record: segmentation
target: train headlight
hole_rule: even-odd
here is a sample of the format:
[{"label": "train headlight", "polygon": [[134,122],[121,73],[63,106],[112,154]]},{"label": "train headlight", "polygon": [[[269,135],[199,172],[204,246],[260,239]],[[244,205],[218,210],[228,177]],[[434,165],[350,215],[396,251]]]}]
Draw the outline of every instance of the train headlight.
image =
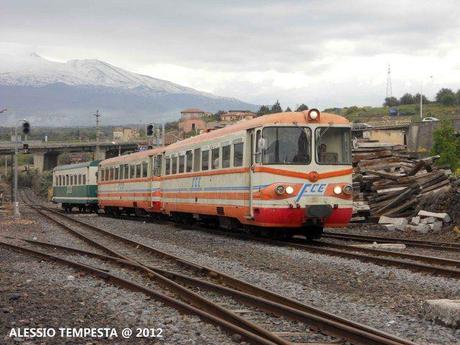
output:
[{"label": "train headlight", "polygon": [[353,191],[353,187],[351,185],[347,185],[343,187],[343,193],[348,194],[346,195],[351,195]]},{"label": "train headlight", "polygon": [[275,187],[275,192],[279,195],[281,195],[285,193],[285,187],[283,185],[279,185]]},{"label": "train headlight", "polygon": [[291,194],[293,194],[294,190],[294,188],[292,186],[288,186],[285,188],[285,192],[290,195]]},{"label": "train headlight", "polygon": [[342,187],[340,186],[335,186],[333,190],[336,195],[338,195],[342,193]]},{"label": "train headlight", "polygon": [[308,112],[308,116],[311,120],[315,121],[319,119],[320,115],[320,111],[317,109],[310,109]]}]

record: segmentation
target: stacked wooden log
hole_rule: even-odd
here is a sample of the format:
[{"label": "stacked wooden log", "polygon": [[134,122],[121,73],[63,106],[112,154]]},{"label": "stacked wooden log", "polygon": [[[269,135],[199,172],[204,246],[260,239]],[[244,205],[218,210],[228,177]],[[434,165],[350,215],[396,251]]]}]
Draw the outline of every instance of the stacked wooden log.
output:
[{"label": "stacked wooden log", "polygon": [[354,176],[353,180],[355,212],[352,221],[366,221],[377,222],[380,216],[399,217],[407,217],[415,215],[417,206],[421,198],[429,193],[448,192],[450,188],[449,171],[437,168],[433,163],[440,157],[435,156],[417,160],[414,155],[408,153],[405,147],[401,145],[395,145],[366,141],[357,141],[353,153]]}]

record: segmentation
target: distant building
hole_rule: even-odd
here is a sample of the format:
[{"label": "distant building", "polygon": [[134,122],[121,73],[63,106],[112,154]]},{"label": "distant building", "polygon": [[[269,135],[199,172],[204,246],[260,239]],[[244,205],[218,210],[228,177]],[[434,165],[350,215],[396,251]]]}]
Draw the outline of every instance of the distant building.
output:
[{"label": "distant building", "polygon": [[256,117],[256,114],[250,111],[246,110],[229,110],[229,111],[220,115],[220,120],[223,121],[230,121],[235,122],[233,121],[248,120]]},{"label": "distant building", "polygon": [[189,108],[181,111],[181,118],[179,122],[179,130],[183,133],[195,132],[198,133],[202,130],[206,130],[206,122],[202,117],[212,115],[212,113],[206,112],[200,109],[194,108]]},{"label": "distant building", "polygon": [[181,140],[184,139],[184,138],[179,131],[175,130],[167,132],[166,131],[164,141],[165,145],[169,145]]},{"label": "distant building", "polygon": [[119,128],[114,128],[113,133],[113,140],[125,142],[134,140],[139,138],[140,134],[137,128],[125,128],[117,127]]}]

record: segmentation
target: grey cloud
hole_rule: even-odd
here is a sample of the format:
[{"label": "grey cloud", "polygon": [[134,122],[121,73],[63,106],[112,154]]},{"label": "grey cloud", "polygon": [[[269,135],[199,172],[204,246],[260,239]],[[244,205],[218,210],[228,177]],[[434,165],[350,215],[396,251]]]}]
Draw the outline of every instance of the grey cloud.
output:
[{"label": "grey cloud", "polygon": [[[447,41],[459,30],[459,9],[455,2],[446,1],[435,4],[427,1],[402,2],[398,1],[373,2],[369,1],[220,1],[31,1],[6,0],[2,4],[3,13],[0,28],[4,40],[39,45],[72,45],[93,51],[101,50],[114,55],[134,54],[140,63],[164,62],[192,67],[203,67],[227,70],[259,70],[276,69],[282,71],[291,71],[334,54],[361,55],[369,56],[391,52],[414,54],[436,48],[439,43]],[[349,42],[354,48],[346,53],[334,49],[334,41]]]}]

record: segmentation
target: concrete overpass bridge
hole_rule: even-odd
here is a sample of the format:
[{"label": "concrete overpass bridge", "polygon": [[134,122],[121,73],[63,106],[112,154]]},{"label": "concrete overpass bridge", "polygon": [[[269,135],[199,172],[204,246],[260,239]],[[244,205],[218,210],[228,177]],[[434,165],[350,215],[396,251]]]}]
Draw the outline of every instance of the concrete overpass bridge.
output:
[{"label": "concrete overpass bridge", "polygon": [[[60,153],[65,153],[96,152],[96,142],[77,142],[73,143],[65,142],[50,142],[29,141],[25,142],[20,142],[18,145],[20,153],[22,151],[23,143],[29,144],[29,152],[33,155],[34,167],[41,172],[53,169],[57,164],[57,159]],[[98,159],[103,159],[113,157],[129,152],[133,152],[139,149],[140,146],[146,146],[146,140],[138,140],[140,141],[122,142],[118,143],[110,142],[99,142],[99,148]],[[14,144],[10,142],[0,143],[0,155],[10,155],[14,154]]]}]

